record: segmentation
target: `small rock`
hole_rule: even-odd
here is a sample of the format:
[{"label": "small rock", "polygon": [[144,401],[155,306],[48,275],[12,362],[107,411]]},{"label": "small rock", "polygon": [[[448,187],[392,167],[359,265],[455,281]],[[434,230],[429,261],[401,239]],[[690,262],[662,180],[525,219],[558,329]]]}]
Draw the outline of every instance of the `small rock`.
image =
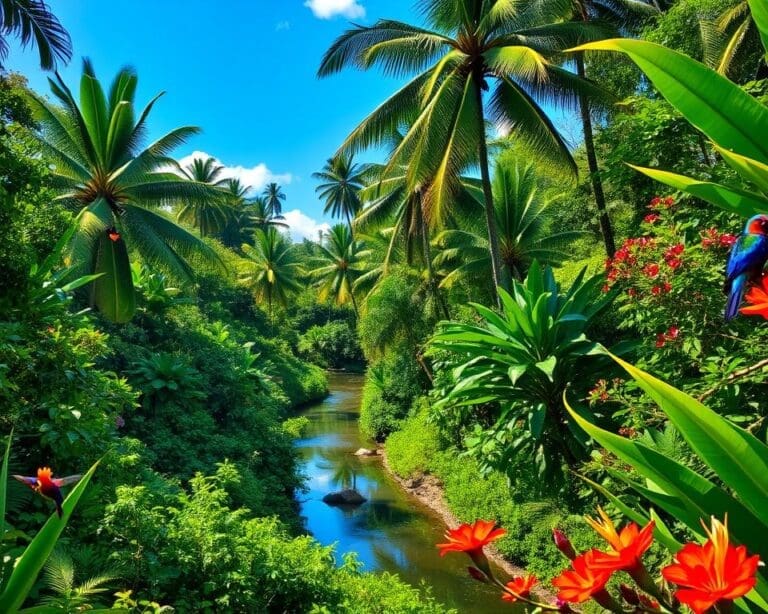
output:
[{"label": "small rock", "polygon": [[417,477],[415,478],[410,478],[405,481],[405,485],[407,488],[412,489],[416,488],[422,484],[422,477]]},{"label": "small rock", "polygon": [[354,489],[346,489],[344,490],[330,493],[324,496],[322,500],[329,505],[359,505],[366,502],[368,500]]},{"label": "small rock", "polygon": [[365,448],[359,448],[354,454],[357,456],[374,456],[378,455],[378,451]]}]

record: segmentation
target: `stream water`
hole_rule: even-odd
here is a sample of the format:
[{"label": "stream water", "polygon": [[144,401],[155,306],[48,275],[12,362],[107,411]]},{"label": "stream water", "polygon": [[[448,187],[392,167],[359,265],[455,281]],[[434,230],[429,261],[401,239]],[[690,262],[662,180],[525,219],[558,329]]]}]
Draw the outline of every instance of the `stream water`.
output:
[{"label": "stream water", "polygon": [[[464,555],[454,554],[441,558],[434,544],[444,541],[445,524],[436,514],[403,491],[382,466],[379,458],[358,458],[352,453],[361,447],[374,447],[372,443],[364,440],[357,429],[363,377],[349,374],[331,374],[329,380],[331,396],[301,413],[311,421],[304,438],[295,442],[302,456],[309,491],[301,496],[301,511],[307,530],[320,542],[326,545],[335,544],[338,556],[354,551],[367,571],[387,571],[396,573],[405,581],[415,586],[425,582],[440,602],[466,614],[520,611],[516,607],[501,601],[499,593],[469,578],[466,570],[469,561]],[[321,498],[329,492],[353,486],[369,501],[360,506],[348,508],[327,506]]]}]

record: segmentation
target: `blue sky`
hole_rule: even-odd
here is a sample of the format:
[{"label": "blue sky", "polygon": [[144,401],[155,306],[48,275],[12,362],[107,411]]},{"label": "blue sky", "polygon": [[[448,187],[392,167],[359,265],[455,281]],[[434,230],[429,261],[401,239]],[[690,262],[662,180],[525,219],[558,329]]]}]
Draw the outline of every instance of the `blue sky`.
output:
[{"label": "blue sky", "polygon": [[[314,233],[314,223],[324,221],[321,204],[315,196],[312,172],[319,170],[350,130],[397,86],[397,81],[372,70],[369,74],[352,70],[319,81],[315,75],[321,56],[333,40],[348,27],[350,19],[367,24],[384,17],[413,21],[417,19],[412,0],[226,0],[49,0],[49,5],[71,34],[75,54],[72,63],[60,71],[67,84],[77,86],[83,56],[91,57],[100,80],[109,82],[119,67],[129,63],[139,74],[138,101],[143,104],[159,91],[167,92],[151,113],[150,139],[180,125],[198,125],[204,133],[177,150],[178,159],[197,151],[208,152],[255,184],[273,177],[283,185],[287,195],[286,208],[295,233]],[[47,74],[40,71],[35,51],[12,48],[5,68],[22,72],[36,91],[48,93]]]}]

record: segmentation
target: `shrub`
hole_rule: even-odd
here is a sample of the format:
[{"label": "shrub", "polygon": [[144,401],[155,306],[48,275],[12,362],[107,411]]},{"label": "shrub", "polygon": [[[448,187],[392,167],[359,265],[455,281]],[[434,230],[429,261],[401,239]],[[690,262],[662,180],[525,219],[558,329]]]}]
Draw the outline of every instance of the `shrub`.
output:
[{"label": "shrub", "polygon": [[390,467],[399,477],[408,478],[428,471],[432,459],[438,452],[440,448],[439,433],[435,425],[431,424],[428,419],[428,407],[426,399],[418,400],[415,408],[416,412],[402,424],[400,429],[390,434],[386,441],[387,458]]},{"label": "shrub", "polygon": [[364,358],[354,331],[347,322],[334,321],[321,326],[313,326],[298,339],[298,350],[303,357],[321,366],[335,369],[348,368],[359,371],[364,364]]}]

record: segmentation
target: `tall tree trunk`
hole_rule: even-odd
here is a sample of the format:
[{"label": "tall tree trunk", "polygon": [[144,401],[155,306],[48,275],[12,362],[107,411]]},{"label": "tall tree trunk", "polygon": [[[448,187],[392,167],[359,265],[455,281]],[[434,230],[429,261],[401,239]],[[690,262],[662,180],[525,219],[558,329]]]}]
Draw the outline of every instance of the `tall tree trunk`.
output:
[{"label": "tall tree trunk", "polygon": [[432,265],[431,247],[429,237],[429,227],[425,218],[420,196],[418,196],[419,217],[421,229],[419,229],[422,239],[423,256],[428,277],[428,283],[436,304],[437,309],[442,312],[445,319],[450,319],[450,315],[447,304],[439,289],[434,273],[433,263]]},{"label": "tall tree trunk", "polygon": [[[614,235],[607,209],[604,192],[595,150],[591,115],[588,103],[584,96],[580,96],[580,105],[585,145],[594,197],[599,215],[599,221],[605,247],[608,256],[612,258],[616,251]],[[576,53],[577,74],[581,79],[586,78],[586,73],[583,52]]]},{"label": "tall tree trunk", "polygon": [[501,261],[498,234],[496,223],[489,167],[488,155],[485,132],[485,120],[484,116],[481,85],[483,81],[482,71],[476,69],[473,75],[476,100],[478,111],[477,115],[479,143],[479,160],[484,197],[484,205],[489,242],[489,248],[494,286],[494,292],[498,304],[500,305],[496,288],[501,287],[505,289],[509,288],[508,276],[503,268]]}]

